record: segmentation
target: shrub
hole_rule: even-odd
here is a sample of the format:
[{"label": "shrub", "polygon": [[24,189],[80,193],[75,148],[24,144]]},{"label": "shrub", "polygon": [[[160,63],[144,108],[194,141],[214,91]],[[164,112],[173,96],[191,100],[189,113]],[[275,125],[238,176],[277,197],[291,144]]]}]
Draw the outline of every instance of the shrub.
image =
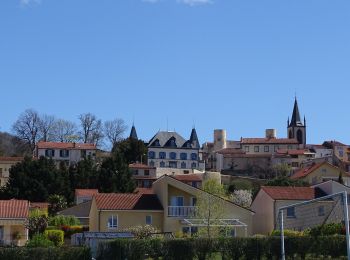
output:
[{"label": "shrub", "polygon": [[58,227],[65,226],[73,226],[80,225],[80,221],[74,216],[70,216],[56,215],[58,216],[51,217],[48,222],[49,226],[54,226]]},{"label": "shrub", "polygon": [[305,233],[308,235],[315,236],[313,237],[320,236],[325,236],[339,234],[345,234],[345,230],[343,224],[339,223],[331,223],[327,224],[321,225],[308,229]]},{"label": "shrub", "polygon": [[55,246],[62,246],[64,241],[64,232],[61,230],[46,230],[45,233],[46,238],[53,242]]},{"label": "shrub", "polygon": [[48,239],[45,235],[41,234],[35,234],[28,242],[27,240],[26,246],[29,247],[50,247],[54,246],[54,243]]},{"label": "shrub", "polygon": [[66,238],[70,238],[73,234],[80,233],[81,233],[88,230],[88,227],[86,226],[79,225],[71,226],[63,225],[65,226],[61,226],[61,229],[64,233],[64,237]]},{"label": "shrub", "polygon": [[[302,232],[291,230],[286,229],[285,231],[284,229],[284,236],[287,237],[299,237],[304,235],[304,233]],[[280,236],[281,234],[280,230],[274,230],[273,232],[272,230],[271,236]]]},{"label": "shrub", "polygon": [[154,227],[150,225],[147,225],[143,226],[137,226],[126,229],[126,231],[131,232],[135,237],[139,239],[150,238],[153,232],[154,233],[158,233],[159,231]]}]

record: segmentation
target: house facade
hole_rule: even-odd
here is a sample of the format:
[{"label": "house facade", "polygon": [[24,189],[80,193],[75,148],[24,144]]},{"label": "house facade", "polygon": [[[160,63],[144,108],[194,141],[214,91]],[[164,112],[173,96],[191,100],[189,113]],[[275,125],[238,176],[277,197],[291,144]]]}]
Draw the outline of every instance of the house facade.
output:
[{"label": "house facade", "polygon": [[12,166],[22,161],[23,161],[23,157],[0,157],[0,186],[4,186],[7,184],[9,177],[9,171]]},{"label": "house facade", "polygon": [[11,199],[13,200],[0,200],[0,243],[3,245],[14,245],[23,246],[28,239],[28,231],[25,227],[25,221],[27,220],[29,213],[29,209],[30,203],[26,200],[17,200]]},{"label": "house facade", "polygon": [[58,166],[61,163],[63,163],[67,166],[73,165],[77,163],[85,158],[90,157],[95,160],[96,156],[97,149],[94,144],[80,143],[71,143],[49,142],[38,142],[35,148],[34,153],[34,157],[39,158],[42,156],[53,159]]},{"label": "house facade", "polygon": [[200,147],[196,131],[193,127],[189,141],[185,139],[176,132],[163,131],[159,131],[149,142],[148,147],[148,166],[152,167],[163,168],[188,169],[203,169],[204,165],[200,163],[199,152]]}]

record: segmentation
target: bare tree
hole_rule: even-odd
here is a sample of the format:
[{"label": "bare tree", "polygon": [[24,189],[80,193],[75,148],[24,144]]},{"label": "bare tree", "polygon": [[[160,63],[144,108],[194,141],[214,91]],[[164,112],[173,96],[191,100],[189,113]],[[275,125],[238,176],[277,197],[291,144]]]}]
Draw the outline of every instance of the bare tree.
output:
[{"label": "bare tree", "polygon": [[35,110],[31,109],[27,109],[22,113],[14,124],[13,123],[12,129],[16,136],[21,139],[28,143],[32,151],[34,150],[37,141],[40,140],[40,133],[39,129],[40,119],[39,115]]},{"label": "bare tree", "polygon": [[104,124],[104,132],[105,136],[111,144],[111,145],[113,148],[115,144],[122,139],[123,135],[125,132],[127,128],[127,126],[124,121],[124,120],[119,118],[115,118],[115,119],[110,121],[106,121]]},{"label": "bare tree", "polygon": [[41,138],[42,138],[41,140],[46,142],[47,141],[53,141],[53,133],[55,122],[55,117],[51,115],[47,115],[45,114],[40,116],[39,125],[39,129]]},{"label": "bare tree", "polygon": [[70,142],[77,141],[79,138],[77,134],[76,133],[76,127],[75,123],[63,119],[59,119],[58,121],[57,119],[54,125],[53,136],[54,134],[54,140],[60,142]]},{"label": "bare tree", "polygon": [[97,145],[100,143],[103,137],[102,124],[101,120],[97,119],[98,118],[94,115],[90,113],[85,113],[87,114],[83,114],[79,115],[80,125],[81,129],[80,134],[81,138],[84,143],[93,143]]}]

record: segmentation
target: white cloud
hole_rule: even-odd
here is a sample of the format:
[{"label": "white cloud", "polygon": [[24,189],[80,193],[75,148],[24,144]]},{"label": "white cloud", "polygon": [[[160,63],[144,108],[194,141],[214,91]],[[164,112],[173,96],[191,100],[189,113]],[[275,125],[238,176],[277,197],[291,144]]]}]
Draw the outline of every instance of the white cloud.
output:
[{"label": "white cloud", "polygon": [[41,2],[41,0],[20,0],[20,5],[23,6],[27,6],[31,4],[40,4]]}]

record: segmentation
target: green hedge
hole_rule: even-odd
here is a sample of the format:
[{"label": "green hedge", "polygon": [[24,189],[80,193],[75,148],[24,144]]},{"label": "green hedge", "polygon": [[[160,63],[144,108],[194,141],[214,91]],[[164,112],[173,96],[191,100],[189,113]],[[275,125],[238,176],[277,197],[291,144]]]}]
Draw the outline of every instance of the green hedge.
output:
[{"label": "green hedge", "polygon": [[[255,260],[264,259],[279,259],[281,251],[281,242],[279,237],[271,237],[229,238],[208,239],[200,238],[179,239],[167,240],[153,239],[147,240],[139,239],[119,239],[104,243],[100,243],[97,252],[97,260],[105,260],[126,259],[130,260],[143,259],[147,257],[151,259],[158,259],[160,258],[169,260],[178,259],[189,260],[196,259],[200,260],[211,259],[220,255],[223,260],[238,259],[244,259]],[[322,236],[315,238],[308,236],[301,237],[285,237],[286,258],[298,258],[305,259],[306,255],[317,258],[322,257],[338,257],[346,255],[346,240],[345,236]]]},{"label": "green hedge", "polygon": [[0,259],[13,260],[31,260],[35,259],[40,260],[91,260],[91,254],[89,248],[81,247],[63,247],[57,248],[53,247],[47,248],[38,248],[18,247],[13,248],[0,248]]}]

